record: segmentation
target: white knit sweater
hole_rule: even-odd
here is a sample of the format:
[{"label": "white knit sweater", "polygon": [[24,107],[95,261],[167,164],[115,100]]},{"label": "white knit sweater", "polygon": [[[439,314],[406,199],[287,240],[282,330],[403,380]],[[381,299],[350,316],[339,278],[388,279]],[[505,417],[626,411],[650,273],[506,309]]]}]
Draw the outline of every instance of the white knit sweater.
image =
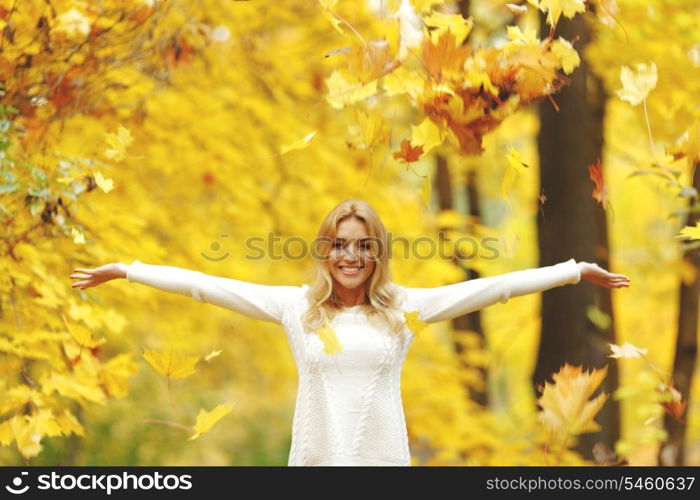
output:
[{"label": "white knit sweater", "polygon": [[[411,462],[400,388],[401,369],[414,334],[405,325],[399,337],[377,329],[368,322],[357,306],[346,308],[331,322],[343,350],[329,355],[323,352],[323,343],[315,332],[305,332],[299,320],[307,305],[305,295],[309,285],[295,286],[264,285],[209,275],[200,272],[169,266],[145,264],[136,260],[128,267],[127,280],[190,297],[199,301],[219,306],[259,319],[282,324],[298,370],[298,389],[292,429],[292,439],[288,465],[365,465],[410,466]],[[520,295],[540,292],[554,287],[580,282],[580,273],[574,258],[556,265],[519,271],[430,288],[408,288],[396,284],[402,298],[399,312],[418,311],[419,319],[428,323],[450,319]]]}]

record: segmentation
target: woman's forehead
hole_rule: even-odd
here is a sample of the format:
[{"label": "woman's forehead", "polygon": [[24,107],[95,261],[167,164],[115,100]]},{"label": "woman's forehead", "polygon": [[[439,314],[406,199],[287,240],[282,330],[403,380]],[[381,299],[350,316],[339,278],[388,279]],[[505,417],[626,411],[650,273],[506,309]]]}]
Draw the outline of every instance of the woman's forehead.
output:
[{"label": "woman's forehead", "polygon": [[355,219],[348,219],[339,223],[336,233],[337,238],[344,239],[357,238],[355,239],[367,238],[368,234],[364,223]]}]

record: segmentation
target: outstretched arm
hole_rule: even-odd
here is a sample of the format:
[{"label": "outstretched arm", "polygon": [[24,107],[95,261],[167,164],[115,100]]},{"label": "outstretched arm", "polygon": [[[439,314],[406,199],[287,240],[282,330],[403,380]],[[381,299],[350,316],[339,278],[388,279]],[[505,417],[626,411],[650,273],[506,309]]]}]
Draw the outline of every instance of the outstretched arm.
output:
[{"label": "outstretched arm", "polygon": [[[84,288],[118,277],[125,277],[128,281],[144,284],[165,291],[191,297],[201,302],[212,304],[258,319],[281,323],[284,307],[286,303],[296,297],[301,287],[266,285],[209,275],[201,272],[170,266],[146,264],[136,260],[129,265],[121,264],[109,264],[96,269],[79,269],[73,270],[88,276],[85,281],[74,283],[74,287]],[[70,276],[86,278],[75,274]],[[107,275],[111,275],[108,279],[103,279]],[[112,266],[109,270],[104,267]]]},{"label": "outstretched arm", "polygon": [[592,264],[582,262],[578,263],[573,259],[550,266],[517,271],[496,276],[470,280],[432,288],[404,288],[408,296],[409,307],[419,311],[419,319],[425,322],[437,322],[457,317],[483,308],[497,302],[506,303],[509,298],[542,291],[567,284],[576,284],[583,278],[604,286],[609,283],[613,286],[623,286],[624,280],[630,281],[621,275],[614,275]]}]

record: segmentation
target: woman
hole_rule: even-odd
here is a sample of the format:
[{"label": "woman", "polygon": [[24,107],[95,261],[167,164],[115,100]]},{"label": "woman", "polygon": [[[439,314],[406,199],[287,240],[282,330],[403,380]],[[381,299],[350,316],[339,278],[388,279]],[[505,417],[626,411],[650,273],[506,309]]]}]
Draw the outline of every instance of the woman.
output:
[{"label": "woman", "polygon": [[585,280],[607,288],[627,287],[630,280],[625,275],[609,273],[595,264],[570,260],[554,265],[429,288],[407,288],[391,282],[386,231],[377,213],[363,200],[344,200],[326,216],[319,230],[315,255],[322,256],[310,286],[270,286],[209,275],[176,267],[145,264],[137,260],[130,265],[115,263],[92,269],[76,268],[70,278],[79,279],[71,286],[84,289],[112,279],[122,278],[239,312],[251,317],[282,324],[298,368],[299,384],[294,415],[289,465],[411,465],[400,387],[401,370],[414,333],[407,327],[405,313],[417,312],[419,320],[428,323],[446,320],[519,296]]}]

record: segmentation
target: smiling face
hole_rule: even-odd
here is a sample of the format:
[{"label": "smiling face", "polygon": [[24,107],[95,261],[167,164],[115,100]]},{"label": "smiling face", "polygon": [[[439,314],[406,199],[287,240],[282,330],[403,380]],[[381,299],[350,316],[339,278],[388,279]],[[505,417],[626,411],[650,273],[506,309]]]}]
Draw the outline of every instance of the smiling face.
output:
[{"label": "smiling face", "polygon": [[376,263],[371,258],[372,254],[371,250],[372,246],[364,222],[354,217],[349,217],[338,224],[336,238],[333,242],[328,258],[329,271],[334,279],[334,286],[340,287],[336,294],[344,299],[354,300],[347,294],[351,289],[364,293],[361,287],[372,274]]}]

